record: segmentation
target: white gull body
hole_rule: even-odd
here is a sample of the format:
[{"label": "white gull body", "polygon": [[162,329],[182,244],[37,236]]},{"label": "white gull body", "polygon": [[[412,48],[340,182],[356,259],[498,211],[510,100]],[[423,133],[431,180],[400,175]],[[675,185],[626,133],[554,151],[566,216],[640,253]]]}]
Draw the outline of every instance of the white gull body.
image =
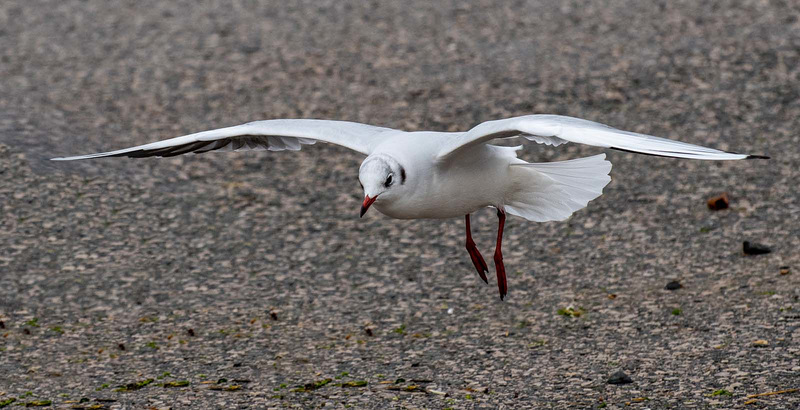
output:
[{"label": "white gull body", "polygon": [[506,212],[536,222],[563,220],[599,196],[610,180],[611,165],[603,154],[566,161],[530,164],[518,158],[515,152],[523,147],[506,147],[489,144],[494,139],[519,137],[539,143],[556,146],[571,142],[658,156],[710,160],[734,160],[765,157],[727,152],[682,142],[620,130],[595,122],[564,116],[539,114],[485,122],[465,132],[409,132],[344,121],[301,119],[267,120],[202,132],[119,150],[94,154],[52,159],[62,161],[121,156],[134,157],[169,156],[223,149],[232,150],[299,150],[302,146],[321,141],[341,145],[367,155],[359,170],[359,178],[365,194],[361,215],[373,204],[382,214],[401,219],[466,217],[466,247],[481,278],[486,281],[487,266],[471,238],[469,214],[484,207],[494,207],[498,210],[499,223],[497,245],[494,256],[501,299],[507,294],[505,271],[502,261],[501,241]]},{"label": "white gull body", "polygon": [[[490,206],[501,208],[505,205],[505,199],[514,189],[510,164],[523,162],[516,158],[515,148],[503,147],[485,144],[469,147],[446,161],[437,161],[436,153],[444,135],[436,132],[413,132],[387,140],[376,148],[373,155],[376,159],[384,156],[393,158],[404,167],[407,176],[406,182],[390,192],[381,193],[382,184],[366,188],[365,195],[378,198],[374,205],[382,214],[399,219],[440,218],[462,217],[479,209]],[[369,166],[370,162],[366,160],[362,170]],[[385,182],[383,178],[377,182]]]}]

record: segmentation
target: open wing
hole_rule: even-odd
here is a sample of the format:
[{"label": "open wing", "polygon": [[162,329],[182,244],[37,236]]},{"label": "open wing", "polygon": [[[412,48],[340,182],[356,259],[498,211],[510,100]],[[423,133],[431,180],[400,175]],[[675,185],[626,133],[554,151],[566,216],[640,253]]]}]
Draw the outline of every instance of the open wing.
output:
[{"label": "open wing", "polygon": [[446,144],[437,157],[443,159],[463,148],[487,142],[493,139],[520,136],[538,143],[557,146],[567,142],[572,142],[638,153],[668,157],[711,160],[734,160],[750,158],[767,158],[765,157],[727,152],[673,140],[620,130],[595,122],[571,117],[555,115],[530,115],[481,123],[470,130],[455,137]]},{"label": "open wing", "polygon": [[313,144],[318,140],[343,146],[367,155],[385,138],[387,133],[395,130],[352,122],[325,120],[299,119],[279,119],[252,122],[236,126],[211,130],[114,151],[77,156],[55,158],[51,160],[61,161],[78,160],[105,157],[149,157],[153,156],[166,157],[179,155],[191,152],[200,153],[222,149],[234,151],[239,150],[268,150],[272,151],[299,150],[301,146]]}]

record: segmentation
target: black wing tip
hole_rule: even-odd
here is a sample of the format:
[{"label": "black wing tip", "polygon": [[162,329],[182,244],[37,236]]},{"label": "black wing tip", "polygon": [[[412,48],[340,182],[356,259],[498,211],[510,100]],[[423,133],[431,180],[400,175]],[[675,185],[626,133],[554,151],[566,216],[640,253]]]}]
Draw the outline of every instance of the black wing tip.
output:
[{"label": "black wing tip", "polygon": [[744,159],[748,160],[753,159],[771,159],[771,156],[759,155],[740,154],[739,152],[726,151],[727,153],[739,155],[747,155]]}]

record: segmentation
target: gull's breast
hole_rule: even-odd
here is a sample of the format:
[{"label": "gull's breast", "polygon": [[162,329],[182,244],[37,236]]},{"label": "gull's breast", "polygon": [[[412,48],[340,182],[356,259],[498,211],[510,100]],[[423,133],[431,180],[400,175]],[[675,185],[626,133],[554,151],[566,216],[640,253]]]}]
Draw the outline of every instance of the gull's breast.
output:
[{"label": "gull's breast", "polygon": [[509,164],[517,159],[513,148],[481,144],[460,152],[443,163],[433,163],[423,172],[415,176],[415,185],[413,191],[403,197],[382,203],[379,199],[374,206],[382,213],[392,218],[405,219],[431,218],[435,219],[460,217],[488,206],[502,207],[512,182],[510,177]]}]

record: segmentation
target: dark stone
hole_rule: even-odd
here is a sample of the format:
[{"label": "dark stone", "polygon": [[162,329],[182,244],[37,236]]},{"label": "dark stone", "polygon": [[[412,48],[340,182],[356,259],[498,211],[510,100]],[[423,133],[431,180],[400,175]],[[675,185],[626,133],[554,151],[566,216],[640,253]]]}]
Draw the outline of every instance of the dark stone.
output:
[{"label": "dark stone", "polygon": [[743,251],[745,255],[756,255],[767,254],[771,252],[771,249],[765,245],[756,243],[752,243],[748,241],[743,241]]},{"label": "dark stone", "polygon": [[609,384],[617,385],[633,383],[633,380],[626,374],[620,370],[611,375],[607,382]]},{"label": "dark stone", "polygon": [[683,286],[680,282],[676,281],[672,281],[668,283],[667,283],[664,289],[672,291],[682,288],[683,288]]}]

